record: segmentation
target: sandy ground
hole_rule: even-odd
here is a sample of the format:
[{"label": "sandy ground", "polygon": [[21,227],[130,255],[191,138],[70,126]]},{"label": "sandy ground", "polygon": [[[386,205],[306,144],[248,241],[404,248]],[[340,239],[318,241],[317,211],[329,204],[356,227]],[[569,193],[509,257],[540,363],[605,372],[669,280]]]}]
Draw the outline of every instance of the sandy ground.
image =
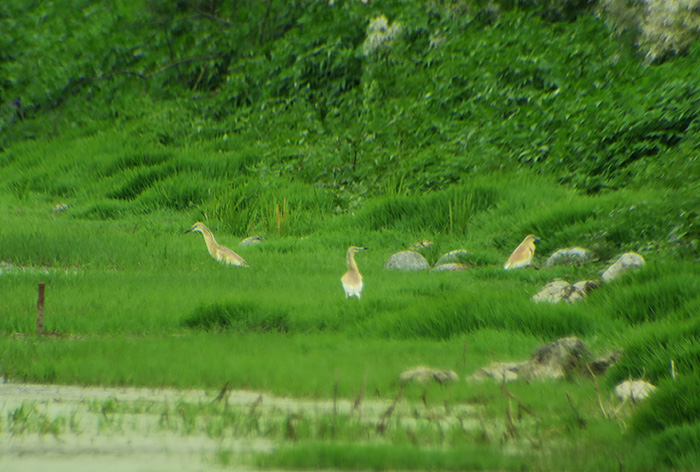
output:
[{"label": "sandy ground", "polygon": [[[199,390],[185,390],[87,387],[0,383],[0,472],[28,471],[79,472],[146,471],[150,472],[224,470],[216,458],[218,452],[241,454],[271,451],[275,445],[272,441],[256,438],[212,438],[200,429],[186,434],[181,431],[169,431],[159,426],[164,406],[184,402],[196,405],[212,402],[218,392]],[[225,396],[229,406],[248,413],[254,404],[265,418],[303,411],[307,414],[325,414],[335,410],[341,413],[349,413],[353,407],[352,402],[343,400],[336,402],[286,398],[246,391],[231,391]],[[391,401],[362,402],[362,417],[368,421],[379,417],[391,405]],[[100,411],[103,405],[111,403],[121,407],[151,405],[147,412],[127,413],[122,409],[112,415],[112,422]],[[63,418],[60,434],[38,432],[42,419]],[[27,405],[31,405],[32,417],[28,422],[12,420],[14,414]],[[403,421],[407,422],[411,406],[400,403],[396,409],[405,411]],[[31,424],[22,433],[16,429],[23,424]],[[228,465],[225,470],[246,470]],[[70,417],[75,419],[76,427],[70,427]]]},{"label": "sandy ground", "polygon": [[[73,472],[92,471],[197,471],[222,469],[213,459],[219,450],[239,452],[269,451],[273,445],[267,440],[218,440],[197,432],[187,435],[177,432],[168,432],[158,427],[159,414],[116,414],[118,425],[106,428],[95,407],[107,401],[114,401],[120,404],[188,401],[193,403],[213,401],[211,393],[198,390],[185,391],[126,388],[88,388],[67,386],[0,383],[0,414],[2,418],[0,436],[0,471],[69,471]],[[15,434],[10,430],[9,419],[24,404],[31,404],[49,419],[74,417],[78,426],[74,432],[64,424],[62,432],[56,435],[33,431]],[[230,393],[230,402],[250,406],[258,399],[259,394],[248,392]]]}]

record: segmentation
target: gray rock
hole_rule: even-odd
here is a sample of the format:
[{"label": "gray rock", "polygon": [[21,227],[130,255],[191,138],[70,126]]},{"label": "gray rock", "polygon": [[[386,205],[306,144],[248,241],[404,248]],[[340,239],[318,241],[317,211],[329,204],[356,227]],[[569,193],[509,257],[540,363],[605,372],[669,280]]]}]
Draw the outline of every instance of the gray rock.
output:
[{"label": "gray rock", "polygon": [[600,281],[594,280],[584,280],[582,281],[576,282],[573,286],[580,290],[583,294],[587,295],[600,286]]},{"label": "gray rock", "polygon": [[1,276],[4,272],[8,272],[14,270],[16,267],[12,264],[8,262],[2,261],[0,261],[0,274]]},{"label": "gray rock", "polygon": [[532,300],[536,302],[545,302],[555,304],[561,302],[572,304],[585,298],[585,293],[581,290],[565,281],[561,280],[556,280],[543,287],[537,294],[533,296]]},{"label": "gray rock", "polygon": [[590,370],[594,375],[604,375],[607,371],[612,366],[619,361],[622,356],[623,351],[617,350],[602,355],[594,360],[589,364]]},{"label": "gray rock", "polygon": [[639,380],[630,380],[619,383],[615,388],[615,394],[622,400],[632,400],[633,402],[647,398],[652,393],[656,390],[655,386],[645,381]]},{"label": "gray rock", "polygon": [[461,271],[469,269],[468,265],[461,263],[443,263],[445,264],[436,265],[432,270],[437,272],[446,271]]},{"label": "gray rock", "polygon": [[71,207],[67,204],[59,203],[58,204],[54,206],[53,211],[55,213],[60,213],[65,211]]},{"label": "gray rock", "polygon": [[546,266],[561,265],[579,265],[596,260],[595,254],[591,251],[585,248],[577,247],[573,247],[571,248],[559,249],[549,257],[545,263]]},{"label": "gray rock", "polygon": [[640,255],[633,252],[629,252],[620,256],[615,263],[608,267],[602,275],[602,280],[607,283],[618,277],[622,274],[632,269],[638,269],[645,265],[645,259]]},{"label": "gray rock", "polygon": [[385,264],[385,269],[408,271],[430,270],[430,266],[425,257],[418,253],[413,251],[403,251],[395,254],[390,257]]},{"label": "gray rock", "polygon": [[425,239],[418,241],[408,247],[408,250],[419,251],[425,250],[426,249],[430,249],[434,244],[432,241]]},{"label": "gray rock", "polygon": [[587,363],[590,358],[590,354],[584,343],[578,337],[567,337],[539,347],[535,350],[528,361],[516,363],[495,363],[479,370],[470,377],[474,380],[483,380],[489,378],[499,381],[530,380],[541,379],[560,379],[576,372],[588,373]]},{"label": "gray rock", "polygon": [[262,238],[258,236],[252,236],[254,237],[249,237],[242,240],[239,244],[239,245],[243,246],[259,244],[262,242]]},{"label": "gray rock", "polygon": [[526,364],[520,372],[520,378],[529,379],[558,379],[563,377],[576,371],[587,371],[586,362],[590,358],[590,354],[584,343],[578,337],[562,338],[553,343],[546,344],[540,347],[535,350]]},{"label": "gray rock", "polygon": [[514,363],[505,363],[497,362],[480,369],[472,375],[471,379],[479,381],[488,379],[492,379],[499,382],[508,382],[518,380],[519,371],[526,362]]},{"label": "gray rock", "polygon": [[434,369],[422,366],[418,366],[401,373],[399,377],[401,383],[415,382],[421,384],[423,384],[434,381],[441,384],[457,381],[458,377],[455,371]]},{"label": "gray rock", "polygon": [[464,249],[457,249],[449,252],[440,257],[435,264],[436,267],[442,265],[453,263],[463,263],[463,261],[467,259],[469,253]]}]

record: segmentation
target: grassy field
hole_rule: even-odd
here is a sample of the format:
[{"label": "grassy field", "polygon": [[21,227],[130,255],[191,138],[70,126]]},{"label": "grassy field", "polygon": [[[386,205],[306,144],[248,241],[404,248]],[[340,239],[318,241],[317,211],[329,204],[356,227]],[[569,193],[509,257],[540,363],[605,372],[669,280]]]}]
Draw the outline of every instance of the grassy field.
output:
[{"label": "grassy field", "polygon": [[[660,457],[628,424],[639,407],[619,404],[610,393],[617,380],[645,377],[656,383],[667,380],[672,359],[680,376],[694,375],[698,357],[696,314],[700,291],[697,263],[679,259],[680,248],[662,237],[673,229],[668,219],[668,190],[633,189],[597,196],[580,196],[545,177],[515,173],[481,177],[463,186],[417,198],[379,197],[351,214],[324,215],[299,210],[308,189],[285,193],[288,217],[279,232],[273,212],[261,245],[237,246],[249,233],[232,234],[200,208],[139,210],[139,197],[118,204],[118,217],[88,217],[116,200],[104,195],[128,180],[125,169],[70,195],[59,200],[69,208],[54,213],[58,201],[37,190],[18,196],[4,194],[0,256],[3,261],[0,352],[4,374],[13,381],[89,385],[246,389],[302,398],[393,399],[401,392],[401,401],[423,406],[427,425],[412,427],[407,415],[394,417],[389,434],[377,434],[381,419],[366,424],[353,417],[300,416],[293,439],[272,426],[261,432],[225,428],[221,435],[270,437],[281,444],[274,453],[245,458],[222,447],[217,460],[226,466],[244,462],[262,467],[366,469],[546,469],[607,470],[644,470],[650,464],[692,468],[693,459]],[[580,336],[596,354],[622,348],[629,354],[600,384],[600,395],[589,378],[553,383],[515,384],[507,388],[534,414],[528,415],[494,383],[476,384],[462,380],[490,362],[525,360],[537,345],[570,335]],[[554,306],[534,303],[529,299],[548,281],[594,279],[624,250],[638,250],[649,262],[645,269],[599,288],[583,304]],[[425,237],[435,244],[424,252],[431,264],[448,250],[467,249],[470,268],[463,272],[402,273],[382,267],[390,255]],[[249,268],[226,267],[211,259],[199,234],[183,234],[196,220],[206,220],[221,243],[236,249],[250,264]],[[461,379],[454,385],[401,388],[397,375],[418,364],[454,370]],[[339,279],[345,269],[345,249],[352,243],[370,247],[356,258],[367,284],[361,300],[344,298]],[[510,251],[528,231],[542,236],[535,260],[540,269],[502,270]],[[580,244],[596,251],[600,260],[586,265],[545,267],[543,261],[556,249]],[[436,410],[449,419],[450,405],[478,405],[478,429],[430,422]],[[18,159],[6,164],[7,176],[25,176],[68,159],[28,155],[29,169]],[[76,158],[72,176],[125,163],[123,157],[96,150],[105,162]],[[45,336],[34,335],[38,283],[46,283]],[[226,421],[227,412],[196,403],[189,406],[193,421]],[[636,246],[640,233],[659,243]],[[337,431],[330,437],[326,425],[337,422]],[[677,198],[696,198],[679,188]],[[693,430],[681,432],[680,437],[693,437]],[[519,418],[509,426],[510,411]]]}]

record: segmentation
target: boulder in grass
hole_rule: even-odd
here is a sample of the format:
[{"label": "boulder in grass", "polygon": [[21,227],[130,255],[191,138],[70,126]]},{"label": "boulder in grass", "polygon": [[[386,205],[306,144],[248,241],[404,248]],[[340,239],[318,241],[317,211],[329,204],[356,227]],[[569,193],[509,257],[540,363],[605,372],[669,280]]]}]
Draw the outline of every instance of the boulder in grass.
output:
[{"label": "boulder in grass", "polygon": [[602,275],[602,280],[607,283],[613,280],[629,270],[642,268],[645,264],[645,260],[642,256],[634,252],[629,252],[620,256],[617,261],[607,268]]},{"label": "boulder in grass", "polygon": [[262,242],[262,238],[258,236],[252,236],[254,237],[250,237],[243,239],[240,243],[240,245],[243,246],[259,244]]},{"label": "boulder in grass", "polygon": [[436,265],[432,270],[436,272],[449,271],[455,272],[456,271],[461,271],[469,269],[468,265],[461,263],[443,263],[445,264]]},{"label": "boulder in grass", "polygon": [[645,381],[639,380],[629,380],[618,384],[615,388],[615,394],[622,400],[631,400],[634,402],[645,399],[656,390],[655,386]]},{"label": "boulder in grass", "polygon": [[536,302],[545,302],[554,304],[562,302],[572,304],[585,298],[585,293],[575,286],[563,280],[556,280],[543,287],[532,299]]},{"label": "boulder in grass", "polygon": [[54,206],[53,211],[55,213],[60,213],[65,211],[69,209],[69,204],[59,203],[58,204]]},{"label": "boulder in grass", "polygon": [[425,250],[426,249],[430,249],[434,244],[432,241],[425,239],[418,241],[408,247],[408,250],[419,251]]},{"label": "boulder in grass", "polygon": [[593,360],[585,344],[578,337],[568,337],[540,346],[534,351],[529,360],[521,362],[497,362],[476,371],[469,379],[479,381],[490,379],[499,382],[506,382],[518,380],[528,380],[560,379],[577,373],[583,375],[603,375],[613,365],[617,362],[622,355],[621,351],[611,352]]},{"label": "boulder in grass", "polygon": [[587,295],[596,289],[600,286],[600,281],[594,280],[583,280],[575,283],[573,286],[580,290],[583,294]]},{"label": "boulder in grass", "polygon": [[577,247],[559,249],[549,257],[545,263],[546,266],[563,265],[579,265],[596,260],[596,258],[593,252],[585,248]]},{"label": "boulder in grass", "polygon": [[401,383],[415,382],[421,384],[425,384],[433,381],[442,384],[453,382],[459,378],[454,371],[446,370],[434,369],[422,366],[419,366],[408,370],[400,374],[399,379]]},{"label": "boulder in grass", "polygon": [[457,249],[449,252],[440,257],[435,264],[436,267],[442,265],[450,263],[463,263],[467,258],[469,254],[465,249]]},{"label": "boulder in grass", "polygon": [[471,379],[479,381],[488,379],[492,379],[498,382],[508,382],[518,380],[519,376],[519,372],[525,363],[526,362],[515,363],[501,362],[497,362],[485,367],[481,368],[474,373],[471,377]]},{"label": "boulder in grass", "polygon": [[593,375],[603,375],[614,365],[620,360],[623,354],[623,350],[616,350],[605,353],[589,363],[588,367]]},{"label": "boulder in grass", "polygon": [[590,358],[590,354],[583,341],[576,337],[568,337],[559,339],[555,342],[546,344],[537,348],[519,372],[519,377],[526,380],[537,379],[559,379],[575,372],[587,372],[586,364]]},{"label": "boulder in grass", "polygon": [[384,267],[391,270],[412,271],[430,270],[429,264],[425,257],[418,253],[413,251],[403,251],[395,254],[390,257],[385,264]]}]

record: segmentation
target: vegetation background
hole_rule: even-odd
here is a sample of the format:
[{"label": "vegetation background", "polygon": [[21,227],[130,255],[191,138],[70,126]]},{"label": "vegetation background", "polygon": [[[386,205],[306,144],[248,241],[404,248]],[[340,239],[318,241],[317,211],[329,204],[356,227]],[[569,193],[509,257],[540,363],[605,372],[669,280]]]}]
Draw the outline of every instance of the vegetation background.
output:
[{"label": "vegetation background", "polygon": [[[562,469],[619,470],[698,469],[700,462],[700,375],[700,270],[700,50],[698,1],[542,0],[311,1],[119,0],[112,2],[7,0],[0,7],[0,365],[7,377],[18,381],[220,388],[222,384],[300,396],[396,396],[398,372],[419,364],[455,369],[464,378],[488,362],[523,359],[540,343],[575,334],[597,352],[621,348],[626,355],[602,382],[605,397],[620,379],[644,377],[660,389],[645,405],[626,405],[614,419],[601,412],[591,379],[573,379],[554,385],[515,385],[512,390],[541,415],[537,422],[519,424],[533,438],[531,454],[502,453],[516,440],[512,434],[411,432],[367,442],[368,435],[349,429],[341,441],[309,426],[305,440],[260,461],[261,466],[286,467],[407,468]],[[605,286],[576,306],[547,306],[531,303],[532,295],[554,278],[595,278],[619,253],[637,250],[649,263],[642,271]],[[580,245],[596,251],[598,262],[583,266],[502,271],[509,253],[528,232],[540,236],[539,261],[559,248]],[[424,238],[435,243],[423,252],[432,265],[447,250],[466,248],[471,269],[460,273],[394,273],[382,269],[387,257]],[[459,383],[449,388],[407,391],[408,398],[479,405],[490,424],[509,404],[496,386]],[[199,219],[250,262],[250,269],[224,268],[208,257],[199,236],[181,234]],[[371,247],[357,259],[367,285],[361,301],[344,299],[339,282],[346,248],[353,243]],[[36,283],[46,282],[46,336],[34,336]],[[261,245],[238,248],[236,241],[253,234],[264,238]],[[485,456],[484,462],[463,462],[468,452]],[[679,380],[671,380],[670,361],[675,363]],[[586,417],[582,426],[571,397]]]}]

